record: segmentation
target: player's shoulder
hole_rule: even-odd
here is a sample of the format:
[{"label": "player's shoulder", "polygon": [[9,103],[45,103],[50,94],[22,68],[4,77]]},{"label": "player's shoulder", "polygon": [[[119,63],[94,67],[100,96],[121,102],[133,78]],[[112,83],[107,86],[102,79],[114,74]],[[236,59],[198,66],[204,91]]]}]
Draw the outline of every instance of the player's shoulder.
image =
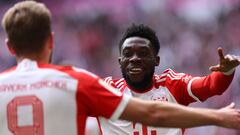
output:
[{"label": "player's shoulder", "polygon": [[75,74],[80,74],[88,76],[95,78],[99,78],[97,75],[89,71],[88,71],[85,69],[80,68],[72,66],[71,69],[72,67],[73,72],[77,73]]},{"label": "player's shoulder", "polygon": [[65,66],[60,65],[48,64],[42,64],[44,65],[39,65],[40,68],[48,68],[62,72],[63,72],[75,78],[85,78],[83,77],[87,78],[89,77],[92,78],[99,78],[98,76],[84,69],[73,66],[67,66],[69,65]]},{"label": "player's shoulder", "polygon": [[0,71],[0,75],[6,74],[12,72],[10,71],[14,71],[16,68],[16,66],[15,66],[13,67],[12,67],[1,72]]},{"label": "player's shoulder", "polygon": [[171,79],[177,79],[182,77],[186,75],[185,73],[180,73],[170,68],[169,68],[165,70],[161,76],[165,76],[170,78]]},{"label": "player's shoulder", "polygon": [[113,77],[111,76],[107,76],[109,77],[105,77],[104,80],[106,83],[116,88],[120,88],[125,85],[125,81],[124,78],[113,79]]},{"label": "player's shoulder", "polygon": [[180,80],[185,76],[187,75],[184,73],[180,73],[169,68],[165,70],[161,73],[163,74],[158,75],[156,74],[155,73],[154,78],[156,82],[156,83],[160,83],[165,84],[167,82],[175,81],[176,80]]},{"label": "player's shoulder", "polygon": [[71,66],[67,66],[59,65],[52,64],[38,63],[38,67],[42,69],[45,69],[43,68],[47,69],[58,70],[59,71],[66,72],[70,70],[71,70]]}]

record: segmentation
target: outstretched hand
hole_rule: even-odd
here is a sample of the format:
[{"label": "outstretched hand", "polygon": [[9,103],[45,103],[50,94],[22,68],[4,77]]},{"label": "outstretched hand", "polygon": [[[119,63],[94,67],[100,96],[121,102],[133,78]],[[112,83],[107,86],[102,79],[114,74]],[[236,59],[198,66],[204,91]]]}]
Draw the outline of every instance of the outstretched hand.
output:
[{"label": "outstretched hand", "polygon": [[231,104],[225,107],[218,110],[219,116],[220,114],[219,118],[221,118],[219,123],[216,125],[222,126],[228,128],[233,128],[240,129],[240,111],[239,109],[235,109],[235,105],[236,104],[232,103]]},{"label": "outstretched hand", "polygon": [[219,47],[217,51],[218,51],[219,59],[220,59],[220,63],[218,65],[212,66],[209,68],[211,71],[214,71],[227,72],[236,67],[240,64],[240,56],[231,55],[229,54],[224,56],[223,51],[223,49]]}]

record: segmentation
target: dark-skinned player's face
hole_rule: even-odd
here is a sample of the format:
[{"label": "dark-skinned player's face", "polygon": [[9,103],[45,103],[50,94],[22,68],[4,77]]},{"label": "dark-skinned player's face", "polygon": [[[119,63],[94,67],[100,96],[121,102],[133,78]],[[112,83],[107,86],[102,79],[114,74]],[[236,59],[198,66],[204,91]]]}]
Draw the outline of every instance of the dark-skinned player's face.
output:
[{"label": "dark-skinned player's face", "polygon": [[152,80],[155,68],[155,66],[158,66],[160,58],[155,54],[154,50],[151,45],[149,40],[144,38],[136,37],[130,37],[132,38],[127,38],[124,42],[121,48],[120,54],[119,61],[121,68],[122,74],[128,85],[133,88],[137,90],[144,90],[152,86]]}]

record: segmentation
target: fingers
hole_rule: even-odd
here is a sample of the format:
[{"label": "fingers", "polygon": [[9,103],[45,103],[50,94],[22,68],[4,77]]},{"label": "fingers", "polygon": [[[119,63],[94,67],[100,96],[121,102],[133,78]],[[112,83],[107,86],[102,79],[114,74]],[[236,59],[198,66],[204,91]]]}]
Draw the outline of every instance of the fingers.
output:
[{"label": "fingers", "polygon": [[240,64],[240,56],[237,56],[237,59]]},{"label": "fingers", "polygon": [[235,108],[235,106],[236,106],[234,102],[232,102],[229,106],[229,108]]},{"label": "fingers", "polygon": [[235,66],[238,66],[240,63],[240,56],[232,55],[226,55],[225,57],[225,61],[226,60],[231,63]]},{"label": "fingers", "polygon": [[218,53],[220,60],[224,59],[223,49],[220,47],[218,49]]},{"label": "fingers", "polygon": [[240,62],[240,56],[230,55],[228,55],[224,56],[223,51],[224,50],[220,47],[217,49],[220,60],[228,59],[231,60],[235,60],[239,62]]},{"label": "fingers", "polygon": [[239,65],[240,65],[240,56],[231,55],[229,54],[225,56],[224,57],[223,49],[220,47],[217,49],[220,61],[218,65],[213,66],[209,67],[209,70],[213,72],[215,71],[226,72],[227,72],[233,69]]},{"label": "fingers", "polygon": [[233,56],[233,60],[234,59],[240,63],[240,56],[233,55],[232,58]]},{"label": "fingers", "polygon": [[237,113],[238,112],[240,118],[240,109],[236,109]]},{"label": "fingers", "polygon": [[228,61],[232,61],[237,58],[235,57],[237,56],[232,55],[226,55],[225,59],[227,59]]},{"label": "fingers", "polygon": [[230,109],[234,109],[236,105],[235,104],[233,101],[231,104],[225,107],[226,108]]},{"label": "fingers", "polygon": [[225,107],[223,108],[228,109],[233,109],[238,112],[236,108],[235,110],[235,106],[236,106],[234,102],[232,102],[232,103],[228,105]]}]

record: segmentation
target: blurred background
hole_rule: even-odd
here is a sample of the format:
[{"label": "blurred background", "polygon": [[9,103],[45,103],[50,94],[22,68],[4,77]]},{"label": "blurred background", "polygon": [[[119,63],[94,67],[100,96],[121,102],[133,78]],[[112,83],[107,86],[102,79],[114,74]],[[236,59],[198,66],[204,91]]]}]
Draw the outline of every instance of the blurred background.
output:
[{"label": "blurred background", "polygon": [[[68,65],[74,65],[88,70],[102,77],[111,76],[117,78],[121,77],[117,58],[119,57],[118,43],[126,27],[134,23],[143,23],[153,28],[157,33],[161,44],[160,53],[161,61],[160,66],[156,69],[156,73],[161,74],[161,72],[167,68],[171,68],[179,72],[189,73],[194,75],[201,76],[210,73],[209,66],[217,64],[218,60],[217,48],[222,46],[225,54],[229,53],[231,54],[240,55],[240,0],[40,0],[49,7],[53,15],[53,29],[55,33],[55,46],[53,61],[54,64]],[[234,101],[239,109],[240,107],[240,69],[238,66],[233,82],[227,91],[221,96],[217,96],[210,99],[203,103],[195,103],[190,105],[196,107],[219,108],[229,104]],[[194,128],[186,130],[186,135],[240,135],[240,131],[226,129],[213,126]],[[5,36],[1,27],[0,30],[0,72],[16,64],[15,60],[8,52],[4,42]],[[4,12],[18,0],[0,0],[0,16],[2,17]],[[88,135],[97,135],[97,127],[94,120],[90,119],[88,125]]]}]

